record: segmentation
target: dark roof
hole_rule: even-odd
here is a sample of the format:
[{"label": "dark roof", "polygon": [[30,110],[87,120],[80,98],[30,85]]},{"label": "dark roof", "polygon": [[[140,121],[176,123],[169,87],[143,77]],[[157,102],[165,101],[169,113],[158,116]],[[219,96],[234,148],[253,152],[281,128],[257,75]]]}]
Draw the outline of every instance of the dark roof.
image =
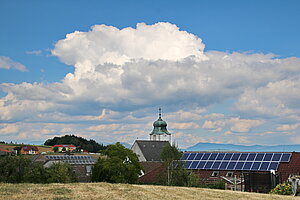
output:
[{"label": "dark roof", "polygon": [[97,160],[91,156],[89,155],[47,155],[44,157],[48,160],[46,161],[60,161],[73,165],[91,165],[95,164]]},{"label": "dark roof", "polygon": [[144,156],[147,162],[148,161],[162,161],[160,156],[164,146],[166,145],[170,145],[171,144],[167,141],[159,141],[141,140],[136,140],[136,142],[138,145]]}]

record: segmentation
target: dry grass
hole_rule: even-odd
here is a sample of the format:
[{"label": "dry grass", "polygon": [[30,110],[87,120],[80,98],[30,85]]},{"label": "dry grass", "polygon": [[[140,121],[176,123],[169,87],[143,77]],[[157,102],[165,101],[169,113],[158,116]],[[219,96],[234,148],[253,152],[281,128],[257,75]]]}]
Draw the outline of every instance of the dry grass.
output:
[{"label": "dry grass", "polygon": [[[29,145],[32,146],[36,146],[38,147],[40,152],[47,152],[52,151],[52,146],[38,145]],[[0,144],[0,148],[3,149],[11,151],[13,151],[13,148],[17,146],[21,146],[21,144],[17,145],[11,144]],[[26,145],[25,143],[24,145]]]},{"label": "dry grass", "polygon": [[300,199],[300,197],[285,196],[253,193],[240,192],[206,189],[198,188],[176,187],[155,186],[149,185],[112,184],[106,183],[75,183],[73,184],[0,184],[0,199],[6,200],[11,199],[50,199],[57,200],[80,199],[106,199],[113,200],[117,199],[128,200],[168,199],[172,200],[177,199],[202,199],[210,200],[212,199],[233,200],[237,199],[242,200],[246,200],[253,199],[257,200],[266,199],[274,200],[285,199]]}]

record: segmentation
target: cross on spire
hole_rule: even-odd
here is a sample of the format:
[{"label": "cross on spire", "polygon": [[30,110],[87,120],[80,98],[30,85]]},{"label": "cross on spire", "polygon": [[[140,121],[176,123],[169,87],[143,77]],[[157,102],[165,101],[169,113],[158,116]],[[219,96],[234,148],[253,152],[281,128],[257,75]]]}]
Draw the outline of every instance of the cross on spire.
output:
[{"label": "cross on spire", "polygon": [[160,119],[162,114],[161,113],[161,108],[159,108],[159,117]]}]

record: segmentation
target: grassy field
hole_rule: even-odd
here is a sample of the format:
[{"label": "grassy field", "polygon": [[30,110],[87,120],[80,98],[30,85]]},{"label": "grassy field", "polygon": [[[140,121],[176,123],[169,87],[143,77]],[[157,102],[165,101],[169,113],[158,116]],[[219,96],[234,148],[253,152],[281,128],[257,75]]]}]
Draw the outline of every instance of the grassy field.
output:
[{"label": "grassy field", "polygon": [[[29,145],[32,146],[36,146],[38,147],[40,152],[47,152],[52,151],[52,146],[38,145]],[[13,151],[13,148],[17,146],[21,146],[21,144],[16,145],[12,144],[0,144],[0,148],[3,149],[11,151]],[[24,145],[26,145],[25,143]]]},{"label": "grassy field", "polygon": [[272,200],[287,199],[300,199],[300,197],[287,196],[263,194],[240,192],[218,190],[198,188],[176,187],[155,186],[147,185],[114,184],[104,183],[75,183],[73,184],[0,184],[0,199],[6,200],[15,199],[50,199],[57,200],[80,199],[105,199],[114,200],[118,199],[127,200],[142,200],[165,199],[167,200],[182,199],[186,200],[191,199],[211,200],[215,199],[232,200],[238,199],[239,200],[247,200],[251,199],[260,200],[268,199]]}]

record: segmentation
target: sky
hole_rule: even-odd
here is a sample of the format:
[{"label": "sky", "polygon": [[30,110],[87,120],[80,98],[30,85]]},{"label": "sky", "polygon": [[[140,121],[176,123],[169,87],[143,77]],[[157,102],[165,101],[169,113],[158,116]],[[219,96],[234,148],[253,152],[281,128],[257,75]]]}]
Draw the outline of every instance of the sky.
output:
[{"label": "sky", "polygon": [[158,118],[158,108],[162,107],[162,117],[168,124],[168,129],[176,143],[183,149],[200,142],[252,145],[300,144],[300,8],[300,1],[258,0],[248,1],[222,0],[178,1],[112,0],[106,1],[60,0],[32,1],[0,0],[0,141],[24,143],[41,144],[47,139],[68,134],[73,134],[107,144],[119,141],[131,144],[137,139],[148,139],[153,127],[152,123]]}]

